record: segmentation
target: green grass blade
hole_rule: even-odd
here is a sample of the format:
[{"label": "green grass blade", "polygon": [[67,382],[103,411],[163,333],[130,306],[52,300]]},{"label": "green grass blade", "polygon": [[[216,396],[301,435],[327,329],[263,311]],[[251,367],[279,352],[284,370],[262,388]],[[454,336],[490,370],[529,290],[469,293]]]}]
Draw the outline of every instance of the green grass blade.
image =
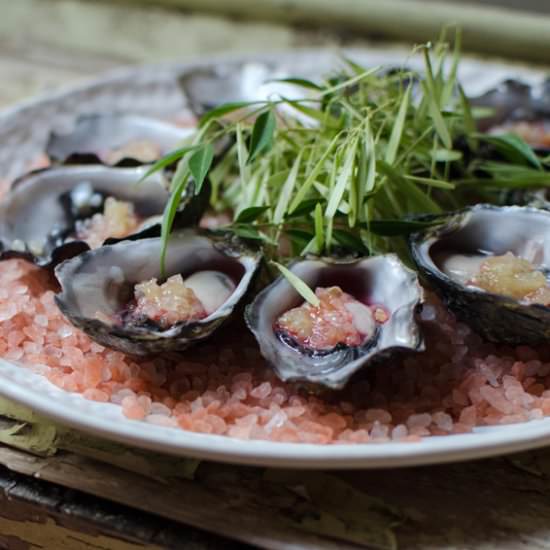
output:
[{"label": "green grass blade", "polygon": [[315,307],[319,307],[320,303],[319,299],[308,285],[300,278],[284,266],[277,262],[273,261],[272,263],[278,268],[281,273],[300,295],[310,304]]}]

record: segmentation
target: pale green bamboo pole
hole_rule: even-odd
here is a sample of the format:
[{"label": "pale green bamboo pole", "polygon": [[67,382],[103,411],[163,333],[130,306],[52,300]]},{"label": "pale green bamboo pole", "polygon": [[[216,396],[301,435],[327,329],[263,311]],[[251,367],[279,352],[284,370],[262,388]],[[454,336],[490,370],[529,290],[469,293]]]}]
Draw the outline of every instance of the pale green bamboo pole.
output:
[{"label": "pale green bamboo pole", "polygon": [[[546,63],[550,65],[550,16],[523,12],[491,6],[465,4],[461,2],[450,2],[419,0],[157,0],[147,3],[213,13],[242,17],[337,27],[358,33],[373,34],[391,39],[414,41],[424,41],[435,38],[444,25],[455,24],[463,29],[464,45],[467,50]],[[143,0],[125,0],[139,3]]]}]

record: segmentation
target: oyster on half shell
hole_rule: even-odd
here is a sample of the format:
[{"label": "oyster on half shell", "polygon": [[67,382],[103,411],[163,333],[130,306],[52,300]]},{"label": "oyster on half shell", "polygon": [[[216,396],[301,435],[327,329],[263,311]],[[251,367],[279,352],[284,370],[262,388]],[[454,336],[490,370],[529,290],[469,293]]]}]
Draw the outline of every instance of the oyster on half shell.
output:
[{"label": "oyster on half shell", "polygon": [[[77,226],[80,222],[92,219],[95,214],[101,213],[108,197],[131,205],[135,218],[135,228],[127,234],[117,237],[143,236],[158,232],[157,224],[169,197],[168,180],[164,173],[158,171],[139,184],[140,179],[145,173],[148,167],[118,168],[97,165],[53,167],[29,174],[16,181],[0,205],[0,259],[19,257],[32,261],[40,266],[50,267],[91,247],[78,235]],[[209,185],[204,185],[200,195],[194,196],[192,181],[182,201],[175,226],[196,224],[207,206],[209,197]]]},{"label": "oyster on half shell", "polygon": [[441,218],[442,224],[423,232],[410,236],[410,247],[413,258],[423,276],[437,289],[448,306],[461,320],[472,326],[475,331],[491,341],[513,344],[525,343],[534,344],[550,339],[550,308],[546,298],[550,293],[547,274],[550,266],[550,212],[530,207],[479,205]]},{"label": "oyster on half shell", "polygon": [[[337,261],[329,259],[305,259],[292,264],[289,269],[313,289],[329,289],[337,287],[343,291],[346,304],[361,316],[359,324],[368,328],[361,328],[364,338],[355,345],[339,344],[327,349],[312,349],[280,330],[281,316],[293,310],[303,301],[295,289],[284,277],[280,277],[259,293],[253,302],[246,308],[245,317],[248,325],[259,343],[261,352],[282,380],[303,381],[319,384],[332,388],[342,388],[356,371],[376,358],[380,358],[397,349],[419,350],[423,348],[423,341],[415,319],[416,310],[422,300],[422,290],[413,271],[405,267],[395,255],[389,254],[350,261]],[[375,306],[384,312],[384,319],[379,323],[369,322],[367,309]]]},{"label": "oyster on half shell", "polygon": [[[167,351],[182,350],[212,334],[231,314],[248,290],[261,258],[259,253],[248,248],[240,240],[186,228],[171,235],[166,257],[166,274],[160,274],[161,239],[157,237],[130,241],[123,241],[86,252],[57,266],[55,273],[62,290],[56,297],[56,301],[63,314],[75,325],[100,344],[132,354],[145,355]],[[187,288],[193,289],[193,299],[197,298],[204,310],[202,315],[173,322],[160,322],[158,317],[148,317],[144,308],[139,309],[138,292],[145,285],[153,285],[153,291],[158,291],[157,281],[174,281],[173,276],[181,277]],[[168,302],[173,302],[178,296],[168,294]]]},{"label": "oyster on half shell", "polygon": [[137,115],[114,113],[81,116],[75,122],[70,132],[52,132],[46,147],[46,155],[55,162],[72,164],[89,163],[102,163],[107,165],[130,166],[154,162],[175,148],[195,131],[191,128],[183,128],[158,119]]}]

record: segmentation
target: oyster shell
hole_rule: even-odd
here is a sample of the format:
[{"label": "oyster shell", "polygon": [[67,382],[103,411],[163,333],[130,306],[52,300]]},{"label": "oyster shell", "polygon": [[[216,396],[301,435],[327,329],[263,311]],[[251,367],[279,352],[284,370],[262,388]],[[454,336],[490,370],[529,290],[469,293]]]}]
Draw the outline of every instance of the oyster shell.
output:
[{"label": "oyster shell", "polygon": [[478,126],[481,131],[499,134],[507,132],[517,133],[536,149],[543,152],[550,151],[550,79],[537,86],[531,86],[517,80],[509,79],[482,95],[471,100],[473,105],[479,107],[491,107],[494,111],[491,115],[478,119]]},{"label": "oyster shell", "polygon": [[415,234],[410,237],[410,245],[412,256],[421,273],[439,292],[448,306],[457,316],[490,341],[514,344],[524,343],[535,344],[550,338],[550,307],[541,304],[527,303],[523,300],[506,295],[489,292],[472,284],[472,277],[479,269],[483,260],[493,256],[500,256],[511,253],[530,262],[540,271],[546,274],[550,264],[550,212],[530,207],[479,205],[444,217],[441,217],[442,224],[425,232]]},{"label": "oyster shell", "polygon": [[188,128],[182,128],[157,119],[136,115],[112,113],[82,116],[77,119],[71,131],[64,133],[52,133],[46,147],[46,153],[53,161],[72,164],[89,163],[100,163],[119,166],[131,166],[153,162],[177,147],[179,143],[191,135],[195,130]]},{"label": "oyster shell", "polygon": [[375,332],[362,345],[355,347],[340,345],[322,352],[317,352],[292,345],[277,332],[275,325],[280,316],[298,305],[302,301],[299,295],[285,278],[280,277],[259,293],[253,302],[246,308],[245,317],[248,325],[259,343],[261,352],[282,380],[303,381],[320,384],[332,388],[342,388],[354,373],[374,359],[379,358],[396,349],[422,350],[423,343],[415,318],[415,312],[422,299],[422,290],[413,271],[405,267],[395,255],[387,255],[342,262],[325,259],[306,259],[293,264],[289,269],[312,288],[337,285],[362,304],[377,304],[383,306],[389,314],[388,320],[378,326]]},{"label": "oyster shell", "polygon": [[[145,173],[147,167],[125,168],[115,168],[98,165],[56,167],[32,173],[16,181],[0,205],[0,259],[18,257],[26,259],[44,267],[50,267],[89,248],[87,243],[75,238],[76,224],[78,220],[88,219],[102,208],[104,199],[109,196],[132,204],[136,214],[142,222],[134,236],[139,237],[158,232],[154,224],[158,222],[169,196],[167,179],[162,172],[157,172],[141,183],[137,183]],[[180,208],[180,213],[175,225],[190,225],[197,222],[207,205],[209,194],[208,185],[199,196],[193,196],[193,186],[191,182]]]},{"label": "oyster shell", "polygon": [[[126,324],[121,314],[133,300],[133,292],[137,284],[156,278],[161,280],[160,265],[161,239],[157,237],[117,243],[86,252],[57,266],[55,273],[61,285],[61,292],[56,297],[57,304],[67,318],[101,344],[130,354],[143,355],[173,350],[182,350],[194,343],[207,337],[226,320],[246,293],[259,264],[260,255],[244,246],[240,241],[213,235],[207,232],[185,229],[172,234],[166,256],[166,276],[180,274],[186,278],[198,272],[215,272],[231,279],[236,286],[228,299],[219,307],[202,319],[179,322],[167,327],[150,322]],[[194,288],[201,284],[194,280]]]}]

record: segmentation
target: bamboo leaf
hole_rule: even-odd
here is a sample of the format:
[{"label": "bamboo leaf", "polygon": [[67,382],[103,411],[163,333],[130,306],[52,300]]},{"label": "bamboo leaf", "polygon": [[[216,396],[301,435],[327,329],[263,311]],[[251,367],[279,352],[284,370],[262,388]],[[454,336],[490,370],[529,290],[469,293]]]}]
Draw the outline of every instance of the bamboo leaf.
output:
[{"label": "bamboo leaf", "polygon": [[199,194],[205,179],[212,164],[214,153],[213,146],[209,143],[203,145],[194,152],[189,159],[188,166],[195,182],[195,194]]},{"label": "bamboo leaf", "polygon": [[301,151],[295,161],[281,190],[279,198],[273,216],[273,222],[276,224],[280,224],[283,220],[287,212],[288,205],[290,201],[292,193],[296,184],[301,162]]},{"label": "bamboo leaf", "polygon": [[542,170],[542,166],[540,160],[530,146],[517,134],[509,133],[510,134],[494,135],[478,134],[477,138],[492,144],[503,156],[512,162],[517,163],[525,163],[533,165],[537,169]]},{"label": "bamboo leaf", "polygon": [[240,212],[235,222],[238,223],[250,223],[256,220],[271,207],[267,205],[265,206],[253,206],[245,209]]},{"label": "bamboo leaf", "polygon": [[456,187],[454,184],[446,181],[437,179],[422,177],[410,175],[403,176],[407,179],[420,184],[441,189],[452,190]]},{"label": "bamboo leaf", "polygon": [[352,176],[358,142],[356,138],[350,146],[349,146],[345,157],[344,164],[340,173],[337,177],[335,185],[331,192],[324,216],[329,219],[333,218],[337,211],[349,181]]},{"label": "bamboo leaf", "polygon": [[274,261],[273,264],[278,268],[281,273],[300,295],[310,304],[315,307],[319,307],[320,302],[316,295],[306,283],[299,277],[284,266],[279,263]]},{"label": "bamboo leaf", "polygon": [[463,156],[461,151],[444,149],[439,148],[434,150],[430,151],[430,155],[434,161],[439,162],[453,162],[461,160]]},{"label": "bamboo leaf", "polygon": [[314,211],[317,205],[319,204],[323,205],[326,201],[321,198],[314,198],[312,199],[308,199],[302,202],[293,210],[286,214],[285,218],[287,220],[309,215],[310,213]]},{"label": "bamboo leaf", "polygon": [[207,124],[213,120],[221,118],[226,115],[241,109],[251,106],[261,104],[265,104],[265,101],[239,101],[235,102],[231,102],[223,104],[217,107],[210,110],[202,116],[199,122],[200,127],[206,126]]},{"label": "bamboo leaf", "polygon": [[410,84],[406,89],[401,102],[400,107],[395,120],[385,154],[385,161],[389,164],[394,164],[401,139],[408,109],[411,90]]},{"label": "bamboo leaf", "polygon": [[248,163],[252,162],[258,155],[270,149],[272,145],[274,132],[276,125],[276,120],[273,112],[270,108],[269,110],[259,115],[254,124],[250,141]]},{"label": "bamboo leaf", "polygon": [[351,252],[358,253],[362,255],[368,255],[368,250],[362,240],[359,236],[351,232],[339,229],[333,229],[333,235],[335,240],[343,247]]},{"label": "bamboo leaf", "polygon": [[310,190],[322,169],[329,156],[332,152],[340,136],[338,133],[331,141],[328,146],[311,171],[304,182],[298,190],[289,208],[290,212],[293,212],[304,199]]},{"label": "bamboo leaf", "polygon": [[312,81],[308,79],[297,77],[288,77],[290,78],[271,79],[266,82],[280,83],[284,83],[293,84],[299,86],[303,88],[312,89],[318,91],[324,90],[325,89]]},{"label": "bamboo leaf", "polygon": [[406,235],[421,231],[433,226],[441,223],[441,220],[427,221],[422,221],[397,219],[393,220],[388,219],[386,220],[372,220],[368,223],[362,224],[362,227],[380,236],[389,237]]},{"label": "bamboo leaf", "polygon": [[194,145],[190,146],[184,147],[171,151],[153,164],[145,173],[139,180],[138,183],[141,183],[153,174],[163,169],[184,157],[188,152],[194,151],[200,147],[200,145]]},{"label": "bamboo leaf", "polygon": [[318,253],[321,254],[323,250],[324,246],[324,238],[323,215],[323,211],[321,203],[317,203],[315,210],[314,220],[316,245]]}]

